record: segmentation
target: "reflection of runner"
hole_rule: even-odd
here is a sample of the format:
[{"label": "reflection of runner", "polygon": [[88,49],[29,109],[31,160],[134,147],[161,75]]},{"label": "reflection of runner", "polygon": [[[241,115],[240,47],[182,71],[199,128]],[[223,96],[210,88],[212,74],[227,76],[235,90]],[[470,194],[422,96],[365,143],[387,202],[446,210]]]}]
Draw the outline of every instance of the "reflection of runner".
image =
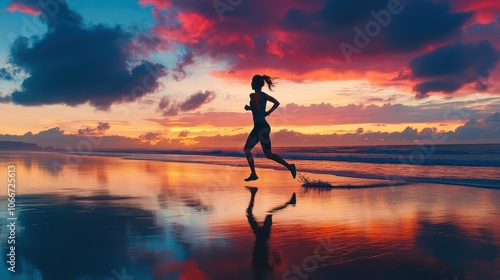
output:
[{"label": "reflection of runner", "polygon": [[[253,215],[253,209],[255,197],[258,189],[254,187],[247,187],[251,193],[251,197],[246,213],[249,224],[255,236],[255,241],[252,256],[252,269],[255,279],[265,279],[266,274],[273,271],[275,265],[269,264],[269,250],[268,241],[270,237],[272,224],[272,215],[270,214],[266,216],[261,227]],[[287,203],[281,206],[278,206],[269,212],[274,212],[283,209],[290,204],[295,204],[296,202],[294,193],[291,200]],[[281,262],[279,255],[275,255],[275,262],[278,266]]]},{"label": "reflection of runner", "polygon": [[270,210],[269,213],[274,213],[281,210],[285,209],[288,205],[295,205],[296,203],[296,195],[294,192],[290,200],[286,203],[282,205],[276,207]]},{"label": "reflection of runner", "polygon": [[[262,88],[266,82],[269,88],[272,92],[272,88],[275,84],[271,77],[264,75],[255,75],[252,80],[251,86],[255,92],[250,95],[250,104],[245,106],[245,110],[252,111],[254,126],[246,142],[244,149],[247,160],[251,170],[251,175],[244,180],[247,181],[258,180],[254,165],[254,160],[251,151],[256,144],[260,142],[266,158],[271,159],[281,164],[289,170],[294,178],[296,177],[296,168],[294,164],[289,164],[280,156],[272,152],[270,136],[271,128],[265,118],[267,116],[277,109],[280,103],[274,98],[261,91]],[[270,110],[266,112],[266,104],[268,100],[274,104]]]}]

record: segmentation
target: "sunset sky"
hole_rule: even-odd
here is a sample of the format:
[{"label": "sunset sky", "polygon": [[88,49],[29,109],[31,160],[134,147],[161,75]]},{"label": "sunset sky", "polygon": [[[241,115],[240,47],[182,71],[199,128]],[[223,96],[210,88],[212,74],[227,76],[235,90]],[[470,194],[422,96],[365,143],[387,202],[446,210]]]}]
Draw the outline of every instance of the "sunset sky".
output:
[{"label": "sunset sky", "polygon": [[58,148],[77,147],[83,139],[92,139],[92,149],[242,146],[252,125],[251,113],[243,110],[251,92],[250,82],[253,74],[264,74],[281,78],[274,92],[264,90],[280,101],[281,105],[269,118],[274,146],[361,145],[431,143],[500,143],[500,66],[500,2],[496,0],[308,0],[85,0],[0,0],[0,105],[0,140],[25,141]]}]

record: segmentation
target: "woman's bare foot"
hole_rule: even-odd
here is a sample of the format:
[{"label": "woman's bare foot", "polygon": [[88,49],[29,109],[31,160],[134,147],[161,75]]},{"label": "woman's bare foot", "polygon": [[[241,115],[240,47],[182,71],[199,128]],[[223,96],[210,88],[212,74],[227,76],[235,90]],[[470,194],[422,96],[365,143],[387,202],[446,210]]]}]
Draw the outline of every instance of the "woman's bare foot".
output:
[{"label": "woman's bare foot", "polygon": [[248,178],[244,179],[244,181],[253,181],[259,179],[259,178],[256,174],[252,173]]}]

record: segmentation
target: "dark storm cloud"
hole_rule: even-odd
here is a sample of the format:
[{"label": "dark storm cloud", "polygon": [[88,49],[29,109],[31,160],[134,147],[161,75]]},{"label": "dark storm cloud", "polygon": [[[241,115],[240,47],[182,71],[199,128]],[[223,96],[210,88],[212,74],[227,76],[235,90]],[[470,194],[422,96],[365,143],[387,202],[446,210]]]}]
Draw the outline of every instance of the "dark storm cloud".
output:
[{"label": "dark storm cloud", "polygon": [[63,104],[74,106],[87,103],[99,109],[108,109],[113,103],[130,102],[157,90],[160,86],[159,79],[167,74],[164,65],[143,61],[131,67],[130,62],[133,58],[130,51],[133,47],[133,35],[119,26],[113,27],[102,25],[96,25],[84,24],[80,15],[68,8],[64,1],[57,6],[57,13],[49,14],[42,14],[41,18],[47,23],[48,31],[43,37],[36,39],[18,38],[11,49],[10,62],[13,66],[20,68],[30,76],[22,82],[20,89],[13,92],[10,97],[14,103],[27,106],[34,106],[46,104]]},{"label": "dark storm cloud", "polygon": [[499,130],[500,128],[500,113],[498,112],[495,113],[487,117],[484,121],[484,122],[490,129]]},{"label": "dark storm cloud", "polygon": [[[382,27],[382,42],[371,46],[377,52],[385,52],[393,50],[414,50],[436,41],[441,41],[454,34],[460,33],[463,26],[474,17],[474,12],[457,12],[452,9],[451,2],[447,0],[438,2],[430,0],[411,1],[387,0],[354,0],[350,1],[336,0],[313,0],[305,4],[298,1],[287,1],[287,5],[278,5],[283,1],[254,1],[244,4],[244,9],[236,9],[224,16],[229,20],[219,21],[212,7],[208,8],[206,1],[172,1],[174,5],[185,11],[197,13],[214,22],[216,29],[219,33],[231,32],[269,37],[273,32],[300,31],[305,32],[293,34],[299,39],[304,39],[313,34],[318,41],[312,46],[327,54],[332,54],[332,47],[343,41],[352,41],[354,35],[353,28],[358,27],[363,29],[368,22],[379,20],[374,15],[380,15],[381,11],[387,11],[390,6],[401,12],[389,16],[386,26]],[[327,43],[335,43],[335,45],[326,45],[318,43],[325,39]],[[314,54],[314,48],[310,48],[309,56]],[[258,22],[253,21],[255,17],[259,18]]]},{"label": "dark storm cloud", "polygon": [[159,104],[156,110],[158,112],[162,112],[162,115],[167,116],[173,116],[178,115],[179,109],[179,107],[176,101],[171,101],[169,97],[165,96],[163,96],[159,103]]},{"label": "dark storm cloud", "polygon": [[165,96],[163,96],[158,106],[158,110],[163,110],[167,108],[170,104],[171,102],[169,98]]},{"label": "dark storm cloud", "polygon": [[484,119],[478,119],[474,118],[470,119],[467,123],[461,126],[456,129],[455,134],[458,139],[464,139],[466,140],[482,138],[500,138],[500,113],[498,111]]},{"label": "dark storm cloud", "polygon": [[[406,52],[420,49],[430,44],[444,41],[454,35],[460,35],[462,27],[473,18],[474,12],[459,12],[453,11],[450,1],[442,1],[438,2],[430,0],[411,1],[387,0],[358,0],[350,1],[332,0],[326,2],[318,12],[309,12],[300,9],[290,8],[280,25],[291,31],[297,29],[307,33],[302,35],[316,34],[313,39],[315,48],[325,55],[339,56],[340,54],[331,46],[337,46],[342,42],[347,42],[359,48],[354,42],[354,36],[361,34],[352,30],[358,27],[366,36],[369,23],[376,23],[379,29],[374,38],[366,37],[371,42],[362,48],[364,54],[373,55],[379,53],[387,53],[393,51],[401,51]],[[310,55],[314,55],[315,51],[313,47],[307,48]]]},{"label": "dark storm cloud", "polygon": [[186,67],[191,65],[194,64],[193,53],[191,50],[188,50],[180,56],[175,66],[172,70],[173,72],[173,76],[174,80],[179,81],[185,79],[188,75],[188,74],[185,69]]},{"label": "dark storm cloud", "polygon": [[387,32],[382,35],[384,43],[383,44],[387,50],[400,50],[407,51],[419,49],[431,43],[445,41],[449,36],[458,35],[462,32],[461,28],[474,17],[474,12],[452,12],[451,1],[443,1],[421,0],[419,1],[412,1],[406,5],[403,12],[398,16],[392,16],[390,23],[387,26]]},{"label": "dark storm cloud", "polygon": [[97,129],[101,131],[104,130],[110,129],[110,126],[108,122],[99,122],[98,127],[97,125]]},{"label": "dark storm cloud", "polygon": [[145,148],[150,147],[150,145],[140,140],[142,139],[115,135],[105,136],[107,135],[81,135],[77,133],[68,133],[58,127],[54,127],[37,133],[28,132],[23,135],[18,135],[0,134],[0,141],[21,141],[27,143],[36,143],[43,147],[51,147],[68,151],[69,152],[76,152],[89,153],[86,147],[84,151],[80,148],[83,142],[94,149],[110,149],[133,148]]},{"label": "dark storm cloud", "polygon": [[8,69],[4,68],[0,68],[0,80],[3,80],[10,81],[14,79],[13,76],[13,75]]},{"label": "dark storm cloud", "polygon": [[203,105],[212,102],[216,98],[216,94],[213,91],[207,90],[205,92],[199,91],[194,93],[190,96],[186,98],[183,102],[179,103],[176,101],[171,101],[169,97],[166,96],[162,97],[157,109],[158,112],[162,112],[162,116],[173,116],[177,115],[181,111],[189,111],[194,110],[199,108]]},{"label": "dark storm cloud", "polygon": [[[37,134],[36,135],[41,137],[56,136],[60,136],[64,135],[64,130],[63,130],[58,127],[53,127],[55,128],[46,129],[48,130],[41,131]],[[30,131],[31,135],[32,137],[33,135]]]},{"label": "dark storm cloud", "polygon": [[285,29],[294,30],[302,30],[306,31],[326,33],[348,27],[352,27],[361,21],[366,20],[372,10],[379,10],[386,7],[388,0],[356,0],[350,1],[334,0],[328,1],[310,1],[316,3],[320,3],[321,7],[318,11],[312,11],[303,7],[292,7],[288,9],[280,23]]},{"label": "dark storm cloud", "polygon": [[11,97],[9,96],[0,96],[0,103],[10,103],[11,101]]},{"label": "dark storm cloud", "polygon": [[324,6],[319,13],[314,16],[314,19],[319,19],[325,27],[329,27],[331,29],[337,29],[345,27],[350,27],[358,22],[367,18],[372,10],[379,10],[384,9],[387,5],[388,0],[353,0],[349,1],[339,0],[331,0],[325,2]]},{"label": "dark storm cloud", "polygon": [[214,100],[216,96],[214,92],[212,91],[206,90],[205,92],[199,91],[195,93],[190,96],[183,102],[179,105],[180,109],[183,111],[195,110],[203,105],[209,103]]},{"label": "dark storm cloud", "polygon": [[159,140],[163,139],[163,133],[161,132],[146,132],[148,133],[141,134],[138,139],[150,141]]},{"label": "dark storm cloud", "polygon": [[79,129],[78,131],[78,135],[102,135],[103,133],[111,128],[109,123],[107,122],[99,122],[99,123],[96,128],[87,127],[83,129]]},{"label": "dark storm cloud", "polygon": [[180,138],[184,138],[188,136],[189,135],[189,131],[185,130],[184,130],[180,132],[178,136]]},{"label": "dark storm cloud", "polygon": [[162,39],[157,37],[153,34],[147,33],[138,33],[135,37],[134,42],[136,46],[137,51],[140,53],[142,52],[146,54],[146,55],[151,52],[156,53],[162,52],[163,51],[171,47],[171,46],[170,42],[163,40]]},{"label": "dark storm cloud", "polygon": [[488,41],[483,41],[476,43],[469,43],[450,45],[444,46],[422,56],[413,59],[408,65],[412,71],[412,78],[423,81],[414,86],[417,93],[417,98],[422,98],[427,96],[429,92],[434,92],[453,93],[468,84],[472,83],[476,83],[476,89],[485,88],[485,79],[489,77],[492,71],[496,66],[500,57],[500,52]]},{"label": "dark storm cloud", "polygon": [[464,85],[460,81],[456,80],[453,81],[449,80],[433,80],[431,81],[423,82],[416,85],[413,90],[417,92],[416,98],[419,99],[427,97],[429,92],[440,92],[450,94],[460,89]]},{"label": "dark storm cloud", "polygon": [[[241,79],[263,68],[297,80],[311,79],[328,80],[342,73],[349,73],[350,78],[367,77],[364,73],[371,71],[376,72],[393,73],[403,68],[416,52],[462,39],[464,30],[475,17],[474,11],[456,8],[450,0],[435,1],[431,0],[406,1],[390,0],[316,0],[306,1],[290,0],[244,1],[224,12],[222,21],[214,8],[211,1],[181,0],[164,1],[160,0],[149,0],[143,2],[155,5],[157,9],[155,15],[157,23],[152,29],[156,37],[192,50],[194,57],[207,56],[227,64],[227,71],[216,72],[219,76]],[[356,44],[356,36],[360,36],[356,30],[366,33],[367,24],[377,24],[379,29],[374,36],[366,39],[366,45]],[[346,43],[357,49],[347,58],[344,49],[340,45]],[[167,17],[158,10],[168,10]],[[351,60],[357,63],[348,64]]]}]

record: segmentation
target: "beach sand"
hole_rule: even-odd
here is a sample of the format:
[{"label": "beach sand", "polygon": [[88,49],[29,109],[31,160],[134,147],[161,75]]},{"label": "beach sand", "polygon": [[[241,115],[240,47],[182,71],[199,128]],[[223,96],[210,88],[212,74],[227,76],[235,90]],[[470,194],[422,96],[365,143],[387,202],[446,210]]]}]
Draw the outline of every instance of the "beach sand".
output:
[{"label": "beach sand", "polygon": [[[323,189],[305,188],[285,170],[258,169],[259,181],[243,182],[249,173],[249,168],[207,164],[128,160],[113,157],[81,156],[72,159],[73,164],[67,164],[69,155],[49,153],[6,153],[1,161],[3,170],[8,165],[15,165],[18,179],[18,210],[20,229],[18,235],[19,259],[23,264],[17,279],[116,279],[116,273],[125,273],[140,279],[456,279],[500,279],[500,194],[498,190],[418,183],[402,186],[353,189]],[[311,178],[327,181],[333,184],[370,185],[381,181],[304,173]],[[258,188],[251,208],[251,192],[247,187]],[[296,192],[296,205],[286,204]],[[0,279],[11,279],[9,274],[1,272]],[[270,210],[280,206],[284,208],[269,215]],[[1,207],[6,209],[6,198],[2,198]]]}]

